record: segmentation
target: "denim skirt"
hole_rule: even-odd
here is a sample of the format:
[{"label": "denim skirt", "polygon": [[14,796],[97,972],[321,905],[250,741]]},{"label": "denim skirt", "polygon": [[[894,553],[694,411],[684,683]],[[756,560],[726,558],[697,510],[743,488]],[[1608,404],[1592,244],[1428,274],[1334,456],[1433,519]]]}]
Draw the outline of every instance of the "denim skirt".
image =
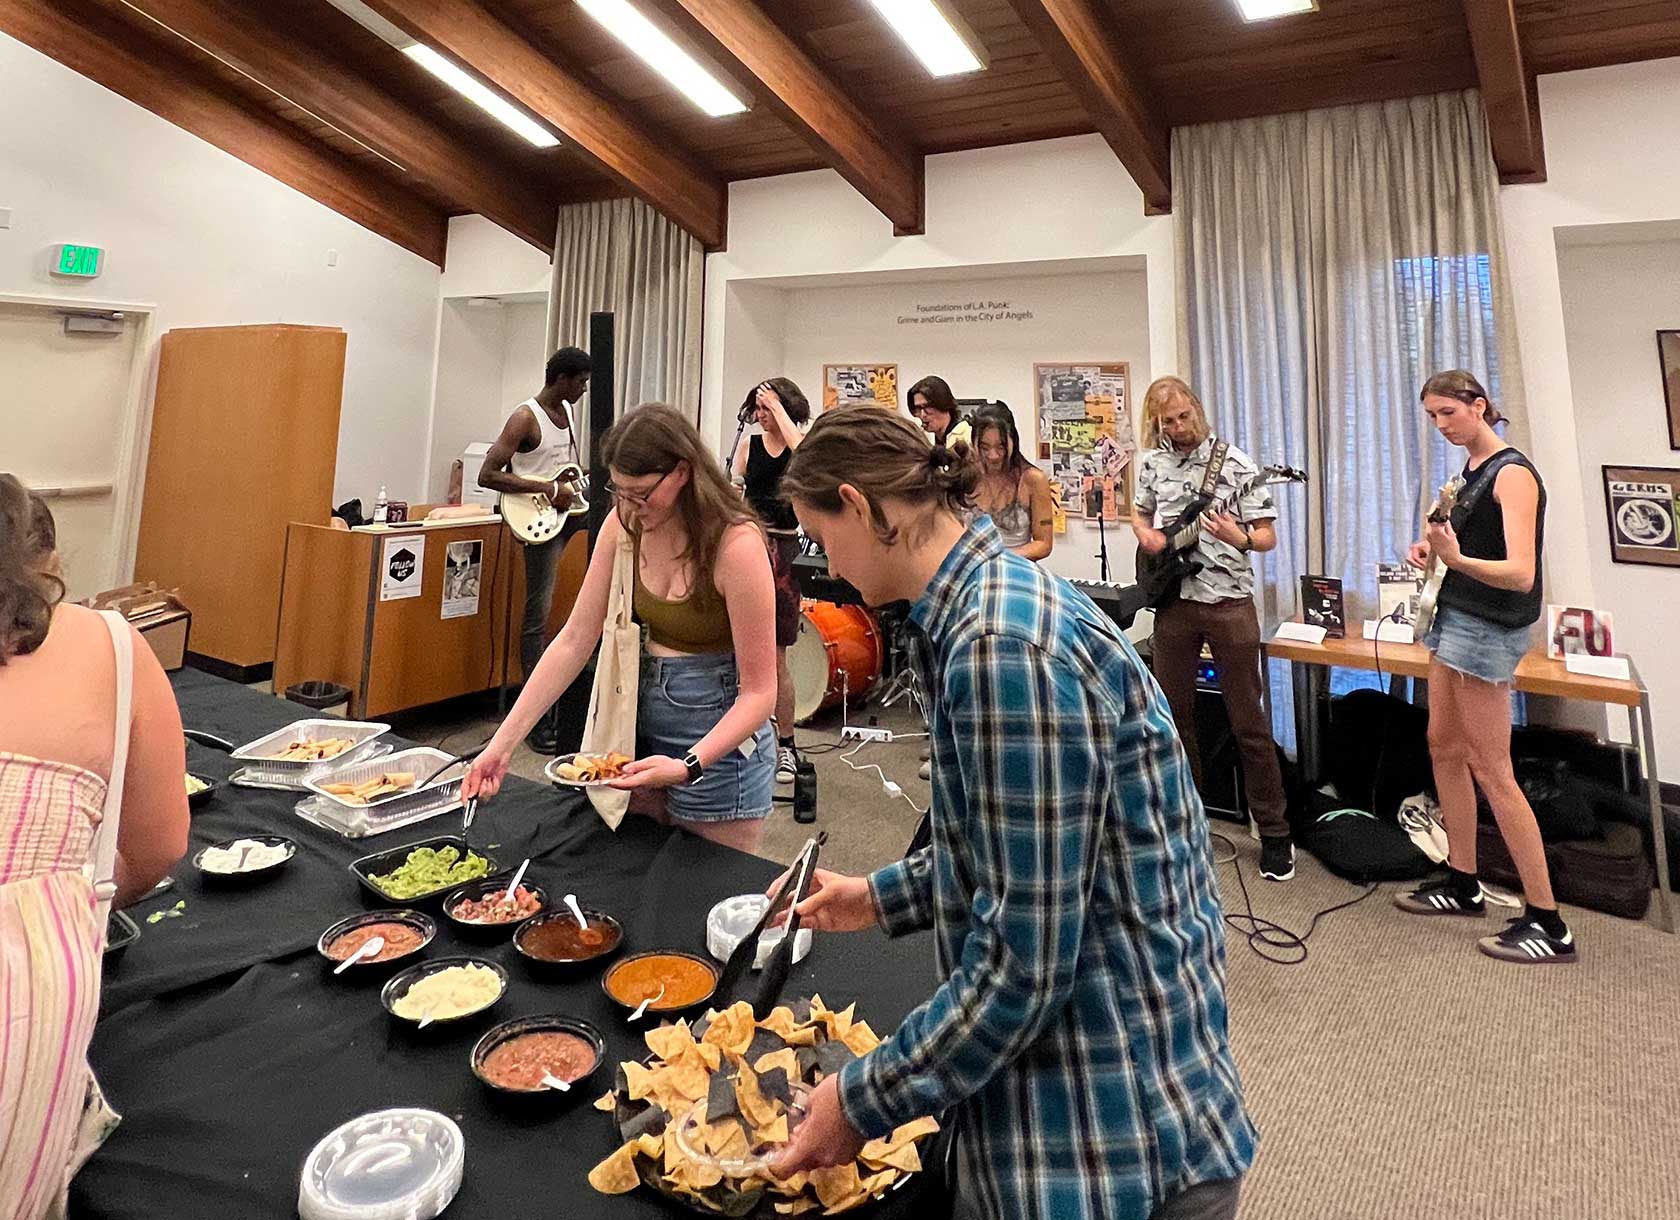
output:
[{"label": "denim skirt", "polygon": [[[643,653],[637,711],[638,756],[658,754],[680,759],[717,725],[739,696],[739,677],[734,653],[709,653],[671,657],[653,656]],[[692,822],[715,822],[762,818],[770,813],[775,761],[774,739],[768,720],[751,737],[708,767],[698,782],[665,788],[667,813],[674,819]]]},{"label": "denim skirt", "polygon": [[1454,607],[1442,606],[1422,641],[1444,665],[1472,677],[1496,684],[1509,684],[1519,663],[1530,647],[1533,626],[1506,627]]}]

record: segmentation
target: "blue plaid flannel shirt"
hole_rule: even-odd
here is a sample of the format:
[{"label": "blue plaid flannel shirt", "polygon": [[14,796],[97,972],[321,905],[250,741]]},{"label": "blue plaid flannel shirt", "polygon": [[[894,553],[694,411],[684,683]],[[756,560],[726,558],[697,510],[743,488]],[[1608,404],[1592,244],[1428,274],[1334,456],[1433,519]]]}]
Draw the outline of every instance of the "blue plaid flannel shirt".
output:
[{"label": "blue plaid flannel shirt", "polygon": [[1162,693],[1118,628],[1075,588],[1004,549],[988,517],[972,524],[910,612],[912,655],[927,693],[933,767],[932,846],[870,876],[880,921],[891,936],[932,927],[942,984],[874,1052],[845,1066],[839,1084],[842,1107],[859,1132],[875,1138],[918,1116],[944,1113],[955,1122],[964,1194],[985,1215],[1140,1220],[1165,1199],[1197,1183],[1240,1177],[1252,1162],[1257,1134],[1246,1113],[1227,1034],[1222,923],[1206,821]]}]

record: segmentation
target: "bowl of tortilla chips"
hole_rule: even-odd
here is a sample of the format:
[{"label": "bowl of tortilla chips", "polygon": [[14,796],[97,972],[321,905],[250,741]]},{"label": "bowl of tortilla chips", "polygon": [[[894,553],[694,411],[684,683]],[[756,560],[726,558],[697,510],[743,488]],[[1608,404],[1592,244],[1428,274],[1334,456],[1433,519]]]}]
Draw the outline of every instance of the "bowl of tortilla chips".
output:
[{"label": "bowl of tortilla chips", "polygon": [[921,1118],[866,1144],[855,1161],[778,1179],[767,1166],[804,1115],[804,1100],[810,1089],[880,1042],[867,1022],[855,1018],[855,1005],[836,1012],[815,996],[775,1008],[764,1021],[755,1021],[751,1005],[743,1000],[721,1012],[712,1009],[695,1021],[663,1025],[646,1033],[647,1059],[620,1063],[614,1089],[596,1101],[596,1108],[613,1113],[622,1145],[589,1173],[590,1184],[602,1193],[628,1193],[642,1184],[703,1214],[771,1219],[813,1211],[826,1215],[849,1211],[902,1186],[922,1167],[920,1146],[940,1128],[935,1118]]}]

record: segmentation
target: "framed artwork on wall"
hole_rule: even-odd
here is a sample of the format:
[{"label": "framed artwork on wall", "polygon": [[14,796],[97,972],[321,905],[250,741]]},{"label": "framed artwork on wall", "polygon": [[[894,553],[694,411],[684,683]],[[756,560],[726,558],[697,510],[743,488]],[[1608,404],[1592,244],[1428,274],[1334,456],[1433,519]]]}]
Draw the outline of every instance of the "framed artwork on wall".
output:
[{"label": "framed artwork on wall", "polygon": [[1671,449],[1680,449],[1680,330],[1671,329],[1657,331],[1661,377],[1664,390]]},{"label": "framed artwork on wall", "polygon": [[[1040,462],[1051,482],[1058,506],[1070,516],[1111,521],[1130,520],[1136,443],[1132,428],[1129,393],[1129,365],[1125,362],[1084,361],[1064,363],[1034,363],[1034,410],[1038,427]],[[1101,500],[1089,493],[1102,488]]]},{"label": "framed artwork on wall", "polygon": [[1680,469],[1605,465],[1603,471],[1612,556],[1615,562],[1680,568]]},{"label": "framed artwork on wall", "polygon": [[898,404],[897,367],[894,363],[864,363],[824,364],[822,406],[825,411],[840,406],[864,403],[896,411]]}]

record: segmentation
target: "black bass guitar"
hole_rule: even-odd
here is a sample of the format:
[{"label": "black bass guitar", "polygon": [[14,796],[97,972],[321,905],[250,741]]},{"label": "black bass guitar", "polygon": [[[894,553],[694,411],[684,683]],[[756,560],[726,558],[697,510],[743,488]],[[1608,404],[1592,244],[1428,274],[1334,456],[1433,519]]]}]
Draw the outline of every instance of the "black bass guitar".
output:
[{"label": "black bass guitar", "polygon": [[1258,486],[1307,482],[1306,472],[1286,465],[1269,465],[1239,483],[1233,491],[1222,497],[1199,495],[1162,530],[1167,535],[1167,545],[1159,554],[1151,554],[1139,548],[1136,557],[1137,597],[1151,609],[1159,609],[1176,600],[1182,582],[1200,571],[1203,566],[1195,551],[1204,528],[1203,517],[1207,513],[1219,514]]}]

